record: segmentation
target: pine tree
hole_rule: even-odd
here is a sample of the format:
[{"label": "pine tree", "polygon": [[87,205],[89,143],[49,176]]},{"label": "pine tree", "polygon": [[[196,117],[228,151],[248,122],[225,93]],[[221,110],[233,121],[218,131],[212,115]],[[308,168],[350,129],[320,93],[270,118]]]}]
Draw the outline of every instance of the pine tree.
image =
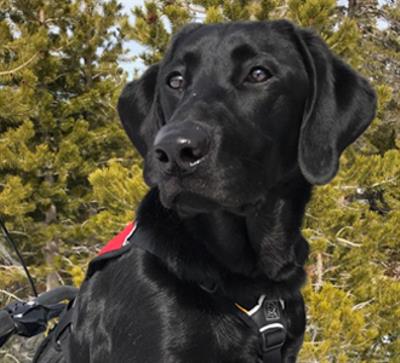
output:
[{"label": "pine tree", "polygon": [[[105,2],[96,0],[56,1],[2,0],[0,11],[0,214],[6,218],[8,228],[27,258],[40,290],[53,287],[61,282],[81,282],[88,256],[96,252],[95,244],[106,240],[133,216],[136,200],[130,193],[144,184],[136,178],[141,173],[130,169],[137,158],[120,126],[115,110],[117,98],[126,79],[118,65],[118,59],[124,52],[122,45],[124,34],[120,24],[123,19],[120,5],[114,0]],[[26,283],[18,267],[1,266],[1,290],[13,283],[12,291],[16,291]],[[126,195],[112,184],[108,185],[98,169],[103,167],[116,177],[114,183],[129,183]],[[105,207],[100,203],[115,197],[116,212],[124,207],[125,215],[108,214],[102,211]],[[95,194],[99,182],[109,191],[110,197]]]}]

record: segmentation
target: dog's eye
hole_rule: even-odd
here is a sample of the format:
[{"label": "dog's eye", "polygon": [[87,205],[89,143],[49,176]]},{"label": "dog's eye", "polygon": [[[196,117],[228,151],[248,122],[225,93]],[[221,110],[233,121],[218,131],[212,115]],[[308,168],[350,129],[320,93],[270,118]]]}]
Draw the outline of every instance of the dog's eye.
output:
[{"label": "dog's eye", "polygon": [[269,71],[262,67],[256,67],[252,68],[246,79],[246,81],[253,83],[258,83],[263,82],[267,80],[271,77],[271,75]]},{"label": "dog's eye", "polygon": [[184,79],[182,75],[178,73],[175,73],[168,77],[167,81],[167,85],[171,88],[177,90],[182,89],[184,84]]}]

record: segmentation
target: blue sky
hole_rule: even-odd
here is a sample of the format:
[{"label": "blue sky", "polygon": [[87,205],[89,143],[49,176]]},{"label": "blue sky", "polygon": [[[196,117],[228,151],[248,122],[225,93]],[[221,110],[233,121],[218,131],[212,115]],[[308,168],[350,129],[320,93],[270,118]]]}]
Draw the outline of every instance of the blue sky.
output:
[{"label": "blue sky", "polygon": [[[137,69],[141,71],[145,68],[143,64],[139,61],[134,62],[126,62],[120,63],[123,69],[128,72],[129,79],[133,79],[134,70]],[[143,6],[145,0],[120,0],[126,11],[130,16],[132,22],[134,21],[133,17],[130,11],[134,6]],[[130,55],[137,55],[141,53],[144,49],[141,45],[134,41],[130,41],[127,45]]]}]

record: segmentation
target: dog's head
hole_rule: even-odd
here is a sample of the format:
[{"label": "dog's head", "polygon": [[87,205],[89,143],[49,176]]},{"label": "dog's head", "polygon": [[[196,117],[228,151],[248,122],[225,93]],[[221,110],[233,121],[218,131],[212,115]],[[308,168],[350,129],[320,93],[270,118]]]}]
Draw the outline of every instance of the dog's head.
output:
[{"label": "dog's head", "polygon": [[301,170],[302,175],[312,184],[325,184],[336,175],[341,152],[364,131],[374,117],[375,107],[375,94],[366,80],[361,77],[332,53],[321,39],[309,30],[301,29],[286,21],[206,25],[192,24],[185,27],[175,36],[162,62],[150,67],[141,78],[128,84],[120,97],[118,108],[122,122],[131,140],[145,160],[145,179],[149,185],[158,187],[162,203],[184,214],[210,211],[219,208],[242,213],[262,199],[268,189],[289,178],[295,172]]}]

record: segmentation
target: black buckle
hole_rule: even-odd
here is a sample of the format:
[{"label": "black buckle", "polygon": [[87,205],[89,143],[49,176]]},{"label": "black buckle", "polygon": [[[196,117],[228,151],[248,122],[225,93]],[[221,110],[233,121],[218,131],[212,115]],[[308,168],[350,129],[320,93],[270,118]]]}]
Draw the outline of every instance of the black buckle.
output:
[{"label": "black buckle", "polygon": [[259,333],[260,353],[263,359],[259,362],[268,363],[282,363],[281,349],[286,340],[285,320],[283,318],[283,312],[285,309],[285,304],[283,300],[279,299],[268,300],[264,294],[259,298],[258,304],[252,309],[248,313],[258,328]]},{"label": "black buckle", "polygon": [[286,338],[286,331],[282,324],[278,323],[273,323],[265,326],[260,329],[260,333],[262,346],[261,346],[263,353],[265,353],[276,349],[280,349],[284,345]]}]

